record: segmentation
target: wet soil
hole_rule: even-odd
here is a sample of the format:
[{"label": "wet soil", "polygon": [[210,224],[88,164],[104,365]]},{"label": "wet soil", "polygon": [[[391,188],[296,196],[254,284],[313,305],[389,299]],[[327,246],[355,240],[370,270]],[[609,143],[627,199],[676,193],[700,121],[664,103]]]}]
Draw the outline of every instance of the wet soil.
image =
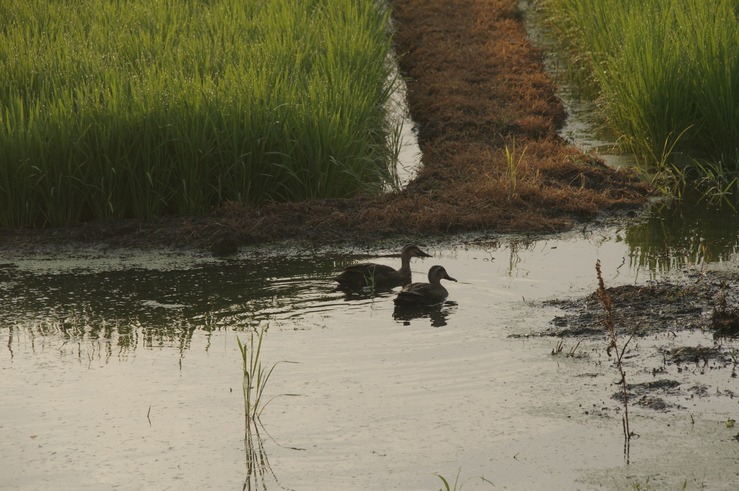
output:
[{"label": "wet soil", "polygon": [[[93,222],[62,229],[0,231],[0,248],[35,248],[75,242],[139,247],[158,246],[208,248],[217,254],[230,254],[241,245],[294,238],[318,243],[337,242],[371,242],[379,239],[476,231],[515,232],[554,232],[569,229],[578,221],[591,219],[599,214],[638,208],[647,201],[649,187],[627,172],[610,169],[600,161],[567,144],[557,133],[567,117],[562,103],[555,95],[556,86],[544,70],[542,53],[529,41],[516,0],[394,0],[392,4],[395,30],[394,41],[402,75],[407,79],[409,109],[418,129],[423,167],[405,189],[382,196],[362,196],[351,199],[311,200],[298,203],[274,203],[258,208],[227,202],[207,216],[165,217],[149,221],[132,220]],[[514,174],[507,170],[506,148],[516,151],[515,160],[520,162]]]},{"label": "wet soil", "polygon": [[[673,378],[688,372],[704,373],[708,370],[730,370],[730,378],[736,378],[739,361],[732,342],[739,338],[739,271],[709,271],[690,275],[679,282],[662,281],[639,285],[630,284],[606,289],[612,303],[611,312],[619,349],[623,350],[628,363],[642,371],[651,366],[651,381],[627,385],[628,403],[659,411],[686,410],[684,406],[671,402],[667,398],[684,400],[694,397],[706,397],[709,393],[734,398],[739,395],[730,390],[720,394],[718,388],[694,381],[686,384]],[[544,303],[563,309],[564,314],[553,319],[549,328],[535,335],[577,339],[578,344],[587,340],[606,339],[606,314],[599,296],[595,292],[583,298],[549,301]],[[714,341],[712,345],[694,344],[679,339],[691,332],[710,333]],[[645,344],[664,338],[671,339],[670,343],[653,350],[634,349],[642,340]],[[625,394],[620,390],[613,393],[611,398],[623,404]],[[568,353],[563,349],[564,342],[552,354]],[[609,352],[609,356],[615,361],[615,353]],[[568,355],[574,356],[577,350],[573,349]]]},{"label": "wet soil", "polygon": [[[619,335],[627,336],[634,333],[637,337],[682,330],[701,330],[713,332],[715,338],[739,336],[739,274],[735,273],[710,271],[702,274],[694,274],[678,284],[667,281],[651,283],[647,285],[626,285],[606,289],[613,302],[613,321]],[[603,335],[604,307],[594,292],[584,299],[570,300],[555,300],[548,303],[565,309],[565,315],[555,318],[545,335],[567,336]]]}]

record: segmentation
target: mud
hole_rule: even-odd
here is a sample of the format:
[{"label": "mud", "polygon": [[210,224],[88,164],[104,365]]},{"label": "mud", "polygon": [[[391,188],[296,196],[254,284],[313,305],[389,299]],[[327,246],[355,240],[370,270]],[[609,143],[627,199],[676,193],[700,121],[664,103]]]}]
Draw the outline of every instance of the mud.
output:
[{"label": "mud", "polygon": [[[715,338],[739,336],[736,325],[739,321],[739,294],[737,290],[739,274],[713,271],[687,277],[684,282],[674,283],[669,281],[653,282],[647,285],[627,285],[605,289],[611,296],[614,304],[613,319],[618,334],[624,336],[646,336],[684,330],[712,331]],[[602,335],[604,314],[603,307],[594,293],[582,299],[556,300],[548,302],[565,310],[565,314],[555,318],[545,334],[557,336],[575,336]]]},{"label": "mud", "polygon": [[[701,376],[707,372],[719,370],[728,371],[730,378],[736,379],[739,360],[732,342],[739,336],[739,295],[737,291],[739,271],[709,271],[689,275],[680,282],[662,281],[639,285],[630,284],[606,289],[612,300],[612,318],[621,351],[632,372],[651,374],[653,380],[637,383],[627,383],[627,404],[662,412],[685,411],[689,410],[681,401],[714,396],[733,399],[739,395],[732,390],[708,384]],[[543,304],[560,307],[565,313],[552,319],[550,327],[537,335],[578,339],[576,347],[565,352],[563,340],[553,351],[552,355],[574,356],[580,343],[606,338],[604,308],[595,292],[583,298],[547,301]],[[691,332],[710,334],[714,341],[712,345],[691,345],[688,339]],[[623,404],[625,400],[623,390],[616,390],[610,398]],[[616,353],[609,353],[610,362],[615,361]]]}]

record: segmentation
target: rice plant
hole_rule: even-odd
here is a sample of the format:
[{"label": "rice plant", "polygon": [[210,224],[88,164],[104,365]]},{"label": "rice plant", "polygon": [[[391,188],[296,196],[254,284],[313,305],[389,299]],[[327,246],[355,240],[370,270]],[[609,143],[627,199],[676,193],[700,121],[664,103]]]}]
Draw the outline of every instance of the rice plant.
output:
[{"label": "rice plant", "polygon": [[716,162],[725,174],[739,173],[739,28],[739,0],[715,0],[709,4],[699,0],[540,0],[552,30],[565,48],[568,57],[581,71],[597,94],[606,119],[625,146],[639,157],[643,165],[657,171],[680,172],[700,161]]},{"label": "rice plant", "polygon": [[58,2],[50,0],[7,0],[0,3],[0,191],[0,226],[63,225],[94,219],[200,213],[228,200],[256,205],[266,202],[381,192],[393,179],[397,142],[393,143],[394,123],[388,119],[387,102],[394,87],[389,56],[388,9],[384,2],[359,2],[352,0],[294,0],[181,2],[174,0],[107,0],[99,2]]}]

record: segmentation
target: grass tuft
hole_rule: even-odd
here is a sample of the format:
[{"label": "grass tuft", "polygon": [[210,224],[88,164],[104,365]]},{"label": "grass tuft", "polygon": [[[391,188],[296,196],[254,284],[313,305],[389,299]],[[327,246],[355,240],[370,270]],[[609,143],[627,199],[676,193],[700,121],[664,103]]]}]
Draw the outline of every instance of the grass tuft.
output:
[{"label": "grass tuft", "polygon": [[263,399],[264,391],[271,375],[277,363],[269,367],[265,367],[262,363],[261,358],[261,350],[266,328],[262,328],[257,336],[254,331],[250,332],[248,343],[243,343],[237,336],[237,342],[242,359],[243,379],[243,392],[245,408],[245,415],[247,426],[250,422],[258,420],[264,408],[269,402],[263,404]]},{"label": "grass tuft", "polygon": [[505,154],[506,166],[507,200],[510,202],[516,195],[518,186],[519,174],[519,168],[521,165],[527,149],[526,147],[518,154],[516,147],[516,142],[514,138],[511,147],[506,144],[504,148]]},{"label": "grass tuft", "polygon": [[[271,375],[277,363],[266,368],[263,364],[261,358],[261,350],[266,328],[262,328],[257,335],[254,331],[250,332],[248,343],[243,343],[237,336],[237,342],[242,359],[243,381],[243,392],[245,411],[245,437],[246,477],[243,489],[252,489],[266,488],[266,478],[271,476],[276,482],[277,480],[268,458],[260,431],[261,424],[260,417],[264,409],[273,398],[264,403],[264,391]],[[297,394],[282,394],[293,396]]]}]

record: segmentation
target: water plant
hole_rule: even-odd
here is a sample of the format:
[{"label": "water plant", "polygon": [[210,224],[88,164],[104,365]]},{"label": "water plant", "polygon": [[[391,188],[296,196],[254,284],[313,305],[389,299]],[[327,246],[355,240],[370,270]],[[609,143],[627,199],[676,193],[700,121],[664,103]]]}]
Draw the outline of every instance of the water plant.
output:
[{"label": "water plant", "polygon": [[[460,491],[463,489],[465,482],[461,482],[459,481],[461,470],[460,466],[453,482],[451,482],[442,475],[440,474],[433,474],[441,480],[444,487],[438,491]],[[480,477],[481,481],[490,485],[495,486],[492,482],[484,477]]]},{"label": "water plant", "polygon": [[564,349],[565,345],[564,341],[560,339],[554,348],[552,348],[551,353],[552,356],[563,356],[569,358],[573,358],[577,356],[576,351],[581,343],[581,339],[572,347],[571,347],[567,353],[564,353]]},{"label": "water plant", "polygon": [[394,181],[395,124],[389,120],[387,102],[394,88],[390,55],[389,14],[386,2],[358,2],[351,0],[298,0],[179,2],[172,0],[131,0],[124,2],[56,2],[48,0],[10,0],[0,3],[0,209],[0,227],[65,225],[88,219],[136,217],[204,212],[229,200],[249,204],[380,192]]},{"label": "water plant", "polygon": [[462,488],[459,484],[459,479],[461,468],[459,468],[455,478],[453,484],[452,484],[443,476],[439,474],[434,474],[443,482],[444,488],[439,491],[457,491]]},{"label": "water plant", "polygon": [[618,339],[613,320],[613,304],[612,297],[605,286],[602,274],[600,259],[596,263],[596,271],[598,283],[598,287],[596,291],[596,296],[603,306],[604,314],[604,324],[608,340],[607,354],[610,357],[615,355],[615,365],[620,377],[618,383],[621,388],[624,411],[622,422],[624,437],[624,456],[627,464],[629,463],[630,455],[630,443],[632,435],[629,423],[629,399],[625,368],[623,364],[623,359],[627,346],[633,337],[633,333],[619,350]]},{"label": "water plant", "polygon": [[[570,62],[578,68],[581,75],[597,98],[608,124],[625,147],[635,153],[644,167],[663,173],[702,172],[710,161],[712,173],[718,167],[724,175],[736,175],[739,170],[739,56],[739,4],[734,0],[715,0],[708,9],[702,0],[672,0],[644,2],[637,0],[540,0],[551,30],[562,45]],[[717,190],[722,193],[736,185],[730,176],[726,183]]]},{"label": "water plant", "polygon": [[243,489],[254,489],[265,488],[265,477],[270,476],[276,481],[277,479],[271,467],[260,431],[261,424],[260,417],[263,410],[271,400],[263,402],[264,391],[277,362],[268,367],[261,362],[261,350],[266,328],[262,327],[258,334],[251,330],[248,342],[243,344],[237,336],[237,343],[241,355],[243,375],[243,392],[245,412],[245,436],[244,441],[245,447],[246,477]]},{"label": "water plant", "polygon": [[265,328],[261,328],[258,335],[253,331],[250,332],[248,343],[243,343],[237,336],[237,344],[242,358],[243,380],[243,392],[245,408],[245,418],[247,427],[254,421],[258,420],[263,410],[267,403],[263,403],[263,399],[264,391],[271,375],[277,363],[269,367],[265,367],[262,363],[261,358],[261,350],[265,332]]}]

